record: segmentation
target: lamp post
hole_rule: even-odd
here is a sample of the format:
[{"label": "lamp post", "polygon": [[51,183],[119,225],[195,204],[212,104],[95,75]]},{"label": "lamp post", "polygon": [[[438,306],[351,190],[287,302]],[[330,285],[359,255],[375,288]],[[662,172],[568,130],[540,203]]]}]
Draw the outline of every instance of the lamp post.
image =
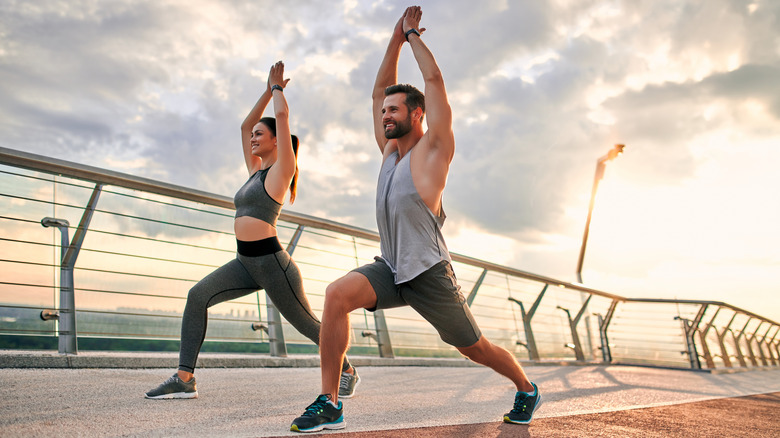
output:
[{"label": "lamp post", "polygon": [[577,281],[582,284],[582,275],[581,275],[586,247],[589,233],[589,229],[597,191],[598,190],[599,182],[603,179],[606,163],[614,159],[622,153],[625,145],[621,144],[616,144],[606,155],[598,159],[589,207],[584,233],[580,251],[576,274],[577,274]]}]

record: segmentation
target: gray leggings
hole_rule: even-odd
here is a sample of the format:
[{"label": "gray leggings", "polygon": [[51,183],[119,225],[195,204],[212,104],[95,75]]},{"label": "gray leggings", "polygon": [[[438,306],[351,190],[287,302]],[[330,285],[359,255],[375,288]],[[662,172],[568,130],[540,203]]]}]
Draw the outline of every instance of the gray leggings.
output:
[{"label": "gray leggings", "polygon": [[[208,317],[207,309],[216,304],[244,296],[264,288],[274,304],[287,321],[302,334],[318,345],[321,323],[312,311],[304,293],[300,271],[285,249],[272,254],[252,257],[237,254],[237,258],[217,269],[197,283],[189,292],[183,316],[182,323],[179,363],[179,370],[193,373],[199,352],[205,337]],[[349,363],[345,357],[343,369],[349,369]]]}]

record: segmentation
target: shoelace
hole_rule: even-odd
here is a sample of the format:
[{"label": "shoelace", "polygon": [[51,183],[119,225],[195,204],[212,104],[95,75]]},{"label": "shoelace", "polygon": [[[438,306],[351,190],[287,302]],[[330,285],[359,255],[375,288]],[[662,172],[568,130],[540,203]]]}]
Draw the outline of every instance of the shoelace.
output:
[{"label": "shoelace", "polygon": [[515,399],[513,408],[511,412],[516,413],[527,413],[526,409],[527,407],[525,403],[529,396],[528,394],[522,393],[517,393]]},{"label": "shoelace", "polygon": [[304,416],[316,416],[324,410],[327,400],[319,398],[307,407],[303,415]]},{"label": "shoelace", "polygon": [[341,377],[340,378],[340,387],[346,387],[349,383],[352,376],[352,375],[346,373],[342,373]]}]

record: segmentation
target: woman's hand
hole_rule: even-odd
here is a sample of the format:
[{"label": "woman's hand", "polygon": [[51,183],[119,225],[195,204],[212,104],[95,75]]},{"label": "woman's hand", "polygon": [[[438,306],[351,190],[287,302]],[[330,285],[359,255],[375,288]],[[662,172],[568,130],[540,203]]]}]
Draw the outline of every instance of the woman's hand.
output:
[{"label": "woman's hand", "polygon": [[277,63],[272,66],[269,73],[268,82],[268,89],[270,90],[274,85],[278,85],[285,88],[290,79],[284,79],[284,64],[282,61],[278,61]]}]

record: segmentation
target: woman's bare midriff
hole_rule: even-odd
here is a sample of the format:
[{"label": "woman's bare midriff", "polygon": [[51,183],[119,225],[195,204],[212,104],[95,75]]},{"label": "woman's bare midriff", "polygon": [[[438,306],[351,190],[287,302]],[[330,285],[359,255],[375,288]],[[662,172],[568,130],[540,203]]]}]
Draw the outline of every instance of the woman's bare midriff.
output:
[{"label": "woman's bare midriff", "polygon": [[234,230],[237,240],[246,241],[254,241],[276,236],[277,232],[275,227],[266,222],[256,218],[248,216],[242,216],[235,219],[234,226]]}]

